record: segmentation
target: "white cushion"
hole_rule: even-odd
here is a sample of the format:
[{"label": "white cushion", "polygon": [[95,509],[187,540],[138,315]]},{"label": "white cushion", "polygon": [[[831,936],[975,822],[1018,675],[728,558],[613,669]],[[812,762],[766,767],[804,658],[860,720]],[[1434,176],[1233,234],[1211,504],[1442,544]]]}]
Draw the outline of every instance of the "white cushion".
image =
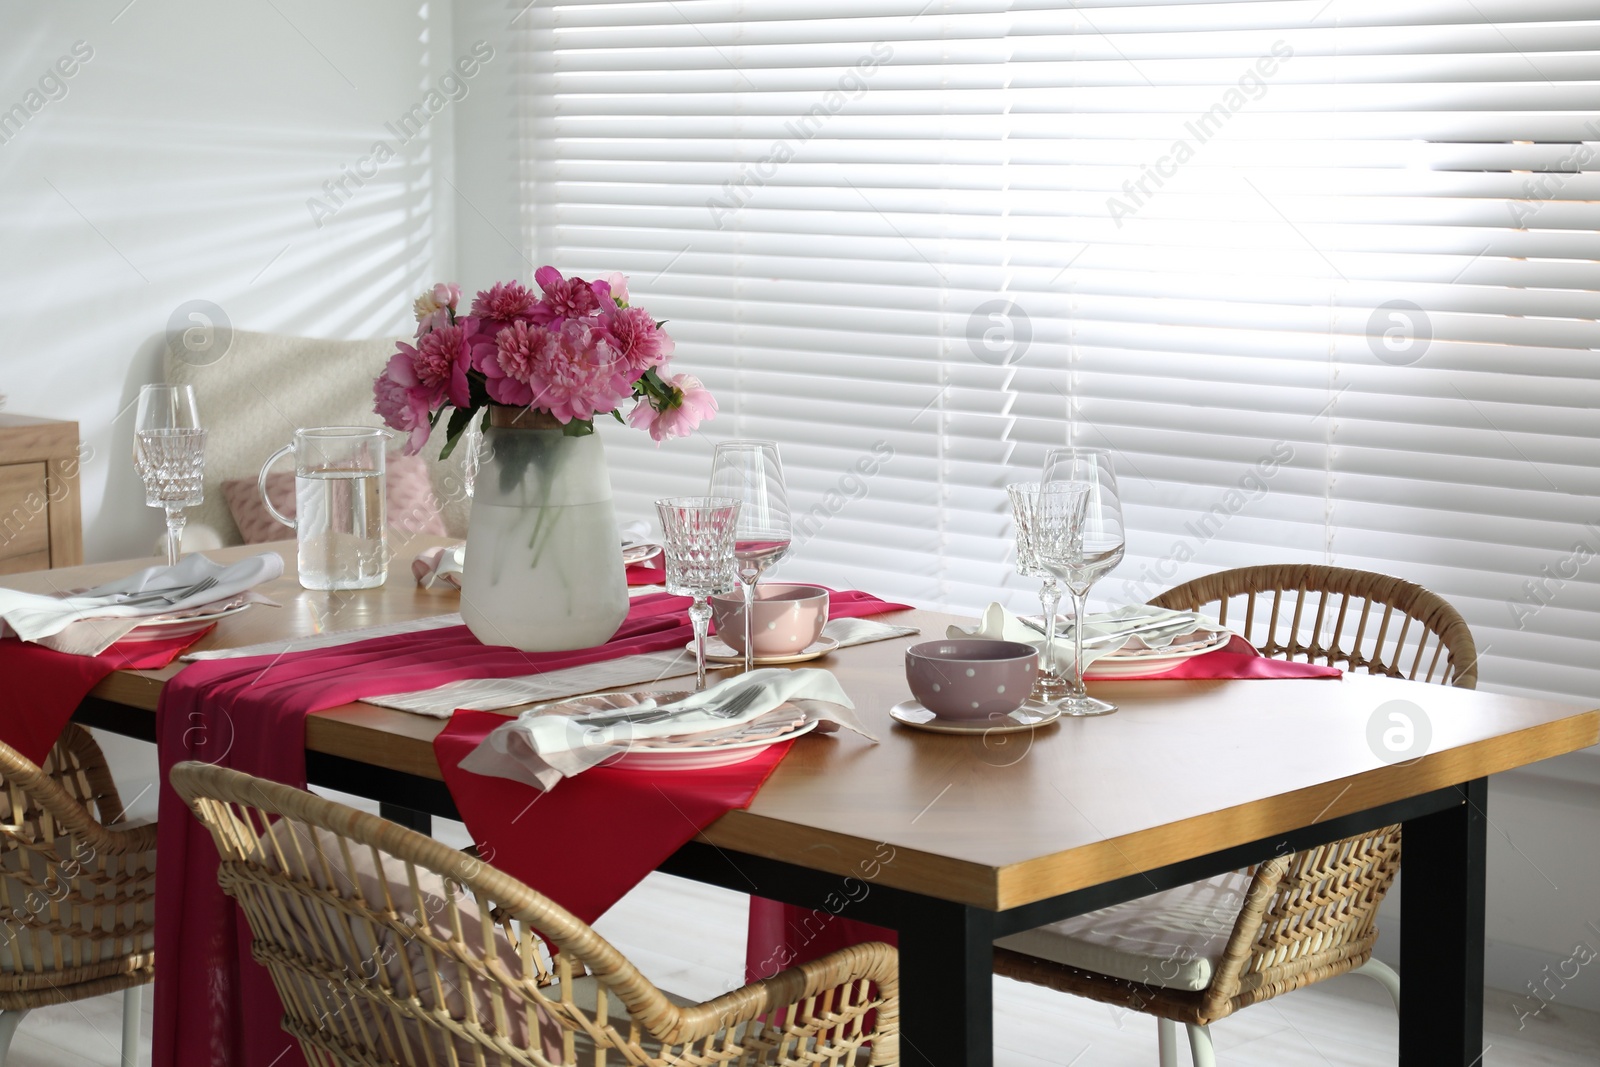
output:
[{"label": "white cushion", "polygon": [[1233,872],[999,939],[998,946],[1083,970],[1162,988],[1197,991],[1208,987],[1248,893],[1251,879],[1247,872]]}]

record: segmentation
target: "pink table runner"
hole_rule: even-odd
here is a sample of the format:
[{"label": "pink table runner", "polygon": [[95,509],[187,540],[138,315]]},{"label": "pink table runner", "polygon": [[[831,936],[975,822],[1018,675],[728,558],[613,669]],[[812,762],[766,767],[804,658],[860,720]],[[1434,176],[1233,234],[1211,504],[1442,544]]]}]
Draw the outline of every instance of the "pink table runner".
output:
[{"label": "pink table runner", "polygon": [[[693,635],[686,614],[689,598],[652,593],[635,599],[618,634],[605,646],[539,655],[480,644],[464,626],[381,638],[295,654],[200,662],[191,665],[165,685],[157,715],[161,779],[156,948],[162,964],[156,971],[154,1066],[226,1065],[230,1067],[295,1067],[303,1062],[298,1046],[280,1029],[281,1007],[267,971],[249,958],[249,933],[243,917],[216,885],[217,857],[209,835],[166,782],[172,765],[195,758],[304,788],[305,784],[305,716],[366,697],[423,689],[469,678],[508,677],[685,646]],[[899,608],[857,592],[837,593],[835,615],[870,614]],[[532,832],[532,823],[525,818],[517,833]],[[495,785],[517,786],[503,779],[482,779]]]},{"label": "pink table runner", "polygon": [[152,641],[124,641],[95,656],[71,655],[12,637],[0,640],[0,723],[0,739],[36,764],[42,763],[80,703],[95,686],[116,670],[155,669],[167,666],[183,651],[210,631],[210,626],[203,631]]},{"label": "pink table runner", "polygon": [[[869,941],[897,944],[897,933],[892,930],[837,916],[818,931],[812,910],[752,896],[747,935],[746,981],[766,979],[786,967],[814,960],[840,948]],[[1178,669],[1155,676],[1148,680],[1287,678],[1335,678],[1342,675],[1340,668],[1266,658],[1237,634],[1224,648],[1184,661]],[[1138,678],[1120,678],[1117,682],[1135,682]]]}]

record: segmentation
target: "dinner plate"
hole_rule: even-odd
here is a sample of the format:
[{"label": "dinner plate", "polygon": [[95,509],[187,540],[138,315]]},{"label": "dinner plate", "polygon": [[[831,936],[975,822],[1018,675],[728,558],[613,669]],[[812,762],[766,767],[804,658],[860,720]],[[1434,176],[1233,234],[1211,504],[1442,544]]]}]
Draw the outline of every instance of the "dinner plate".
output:
[{"label": "dinner plate", "polygon": [[[783,708],[776,710],[747,723],[682,736],[645,738],[615,742],[620,752],[600,765],[631,770],[674,771],[696,770],[732,765],[756,758],[764,748],[802,736],[816,728],[819,722],[812,720],[790,729],[767,721]],[[680,692],[607,693],[569,699],[545,705],[540,710],[540,714],[566,714],[621,710],[637,706],[647,699],[668,704],[691,694]]]},{"label": "dinner plate", "polygon": [[653,542],[646,541],[624,542],[621,549],[624,565],[630,565],[643,562],[651,559],[663,551],[662,546]]},{"label": "dinner plate", "polygon": [[120,639],[121,642],[134,642],[164,640],[200,632],[221,619],[240,613],[251,607],[251,603],[244,603],[201,615],[166,618],[157,616],[145,621]]},{"label": "dinner plate", "polygon": [[941,719],[915,699],[900,702],[889,710],[892,719],[910,727],[939,733],[981,736],[1030,730],[1056,721],[1061,715],[1060,708],[1031,699],[1014,712],[983,720]]},{"label": "dinner plate", "polygon": [[1089,665],[1085,674],[1087,680],[1102,680],[1158,676],[1176,669],[1185,661],[1196,656],[1219,650],[1227,645],[1234,635],[1230,631],[1208,632],[1203,640],[1159,648],[1112,654],[1099,658]]},{"label": "dinner plate", "polygon": [[[839,647],[839,640],[824,636],[796,653],[773,655],[757,655],[753,662],[758,666],[778,666],[809,661],[831,653]],[[744,663],[744,654],[735,650],[725,642],[713,636],[707,638],[706,655],[707,662],[730,663]],[[692,653],[695,647],[692,641],[684,647]]]}]

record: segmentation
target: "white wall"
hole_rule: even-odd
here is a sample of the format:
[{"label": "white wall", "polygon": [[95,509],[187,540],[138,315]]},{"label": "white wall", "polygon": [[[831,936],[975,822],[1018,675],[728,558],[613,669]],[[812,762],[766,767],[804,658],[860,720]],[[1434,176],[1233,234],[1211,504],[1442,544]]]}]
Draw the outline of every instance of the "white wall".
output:
[{"label": "white wall", "polygon": [[[454,106],[442,92],[424,130],[405,144],[385,126],[419,103],[472,41],[453,45],[448,2],[274,0],[272,4],[107,0],[69,5],[0,0],[0,117],[16,103],[39,110],[0,128],[0,285],[10,311],[0,357],[0,389],[11,412],[77,420],[89,450],[82,486],[88,560],[149,554],[160,525],[155,511],[144,507],[129,457],[132,401],[140,384],[158,379],[167,321],[188,300],[210,300],[236,328],[332,337],[364,337],[409,332],[409,301],[425,280],[454,273],[453,202],[448,195]],[[396,152],[361,185],[330,199],[321,186],[369,156],[380,138]],[[93,53],[59,89],[52,79],[36,97],[40,79],[80,41]],[[315,195],[336,210],[317,226],[307,201]]]}]

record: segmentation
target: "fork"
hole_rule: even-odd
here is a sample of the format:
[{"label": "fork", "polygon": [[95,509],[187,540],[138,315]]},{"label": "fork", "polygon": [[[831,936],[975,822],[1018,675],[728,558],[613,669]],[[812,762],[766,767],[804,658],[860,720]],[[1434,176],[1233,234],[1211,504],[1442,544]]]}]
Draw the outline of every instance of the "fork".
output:
[{"label": "fork", "polygon": [[172,591],[137,594],[116,602],[113,606],[140,605],[162,601],[173,604],[210,589],[218,584],[217,579],[213,576],[200,580],[185,588]]},{"label": "fork", "polygon": [[576,721],[587,727],[600,728],[623,724],[642,725],[663,722],[692,710],[700,710],[714,718],[725,719],[736,718],[749,708],[761,695],[760,687],[751,687],[737,694],[724,705],[709,709],[687,709],[668,707],[651,709],[641,712],[622,712],[606,715],[585,717]]}]

